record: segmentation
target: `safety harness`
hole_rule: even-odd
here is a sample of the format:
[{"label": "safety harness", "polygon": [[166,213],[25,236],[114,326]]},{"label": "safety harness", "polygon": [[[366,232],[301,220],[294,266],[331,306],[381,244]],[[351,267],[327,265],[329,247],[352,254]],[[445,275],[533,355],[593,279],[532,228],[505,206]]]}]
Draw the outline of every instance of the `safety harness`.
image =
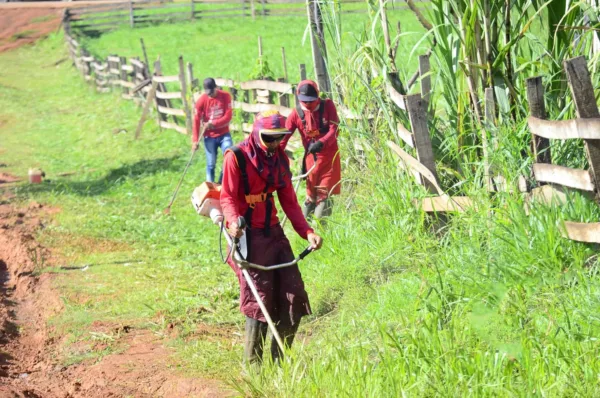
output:
[{"label": "safety harness", "polygon": [[234,146],[229,149],[234,153],[241,173],[244,190],[245,199],[248,207],[244,216],[247,225],[246,236],[246,243],[248,250],[248,257],[250,256],[251,240],[250,230],[251,226],[252,215],[257,203],[266,202],[265,223],[264,232],[265,236],[270,236],[270,224],[273,207],[273,194],[268,192],[269,188],[274,184],[273,176],[269,175],[267,183],[261,194],[250,194],[250,185],[247,170],[246,158],[243,151],[237,146]]}]

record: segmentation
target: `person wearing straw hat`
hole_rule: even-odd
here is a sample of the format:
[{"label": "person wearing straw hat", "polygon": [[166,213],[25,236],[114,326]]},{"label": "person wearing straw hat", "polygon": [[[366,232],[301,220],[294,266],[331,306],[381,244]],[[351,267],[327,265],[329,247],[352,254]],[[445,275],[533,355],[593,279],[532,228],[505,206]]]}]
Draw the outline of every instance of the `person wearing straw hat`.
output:
[{"label": "person wearing straw hat", "polygon": [[[290,132],[285,126],[286,119],[276,111],[267,111],[257,115],[252,132],[243,142],[227,151],[224,157],[224,174],[220,197],[220,202],[228,233],[235,238],[245,237],[247,250],[246,260],[260,265],[267,266],[292,261],[294,257],[290,244],[280,224],[273,196],[275,192],[282,209],[289,219],[296,232],[310,243],[313,250],[320,249],[323,240],[308,224],[303,215],[292,184],[289,160],[280,143]],[[270,271],[248,270],[284,344],[289,347],[292,343],[302,317],[311,313],[308,297],[298,265]],[[263,347],[267,332],[266,319],[239,268],[230,257],[228,261],[238,277],[240,288],[240,310],[246,317],[246,334],[244,356],[246,363],[256,363],[262,361]],[[278,360],[283,354],[274,340],[271,345],[271,353],[274,360]],[[246,227],[244,232],[238,223],[240,216],[244,218]]]},{"label": "person wearing straw hat", "polygon": [[[308,218],[313,212],[316,219],[330,215],[332,207],[331,195],[339,195],[341,191],[341,165],[339,148],[337,143],[339,119],[335,105],[330,99],[320,99],[317,84],[311,80],[304,80],[297,85],[297,105],[287,119],[286,126],[290,132],[299,131],[305,151],[303,162],[303,173],[314,165],[314,155],[316,155],[316,166],[307,178],[306,186],[307,196],[303,209],[303,215]],[[281,143],[284,150],[290,137],[288,134]]]},{"label": "person wearing straw hat", "polygon": [[[218,89],[214,78],[206,78],[203,83],[204,92],[197,101],[195,105],[195,113],[193,126],[192,147],[193,152],[199,148],[199,140],[200,124],[204,122],[205,126],[203,138],[206,156],[206,181],[214,182],[215,176],[216,161],[219,147],[223,154],[233,143],[229,128],[229,124],[232,118],[232,101],[231,96],[228,92]],[[218,181],[222,181],[222,171]]]}]

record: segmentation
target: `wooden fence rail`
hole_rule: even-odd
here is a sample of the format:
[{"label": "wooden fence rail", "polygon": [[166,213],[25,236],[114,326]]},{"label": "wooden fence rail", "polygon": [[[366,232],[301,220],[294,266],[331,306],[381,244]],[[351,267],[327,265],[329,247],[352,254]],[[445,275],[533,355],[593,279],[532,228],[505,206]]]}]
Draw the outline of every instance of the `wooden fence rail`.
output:
[{"label": "wooden fence rail", "polygon": [[[563,65],[576,108],[578,118],[573,120],[553,121],[545,120],[545,107],[543,101],[543,90],[541,84],[541,77],[535,77],[528,80],[528,98],[532,115],[528,118],[528,124],[532,137],[532,145],[536,159],[533,165],[533,172],[536,180],[540,183],[549,185],[536,188],[531,192],[531,198],[539,198],[548,202],[556,201],[560,203],[565,201],[564,188],[594,193],[598,202],[600,163],[600,117],[586,60],[583,56],[564,61]],[[583,139],[590,168],[587,170],[577,169],[551,164],[551,157],[549,140],[562,140]],[[584,223],[565,221],[566,236],[573,240],[592,243],[600,243],[600,223]]]}]

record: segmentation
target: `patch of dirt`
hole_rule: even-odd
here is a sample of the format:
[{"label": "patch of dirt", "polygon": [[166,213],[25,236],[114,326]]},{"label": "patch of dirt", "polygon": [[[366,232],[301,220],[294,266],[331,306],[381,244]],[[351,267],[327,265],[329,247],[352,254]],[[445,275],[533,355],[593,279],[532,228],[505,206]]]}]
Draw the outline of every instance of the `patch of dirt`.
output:
[{"label": "patch of dirt", "polygon": [[40,38],[45,36],[52,32],[57,30],[61,22],[62,10],[42,8],[38,9],[3,9],[0,13],[0,52],[7,51],[34,42]]},{"label": "patch of dirt", "polygon": [[10,183],[20,181],[20,178],[12,175],[8,173],[0,173],[0,184]]},{"label": "patch of dirt", "polygon": [[[69,366],[61,366],[60,351],[62,344],[59,337],[55,338],[46,320],[64,310],[59,294],[52,287],[53,274],[45,273],[37,276],[35,272],[40,266],[51,265],[54,261],[51,252],[37,243],[34,237],[36,230],[42,226],[42,220],[52,210],[35,202],[25,208],[16,208],[4,200],[0,206],[0,396],[21,397],[67,398],[90,397],[220,397],[230,395],[218,381],[185,377],[170,369],[172,362],[170,350],[164,346],[162,337],[145,330],[138,330],[123,324],[94,323],[91,328],[103,338],[116,340],[116,352]],[[101,351],[109,345],[99,340],[93,347],[94,352]]]}]

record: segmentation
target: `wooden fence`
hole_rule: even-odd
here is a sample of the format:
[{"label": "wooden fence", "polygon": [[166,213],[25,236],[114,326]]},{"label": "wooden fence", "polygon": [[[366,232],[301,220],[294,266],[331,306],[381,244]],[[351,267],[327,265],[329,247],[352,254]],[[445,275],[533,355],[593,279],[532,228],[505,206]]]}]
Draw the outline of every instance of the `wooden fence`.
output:
[{"label": "wooden fence", "polygon": [[[180,2],[167,2],[163,0],[126,0],[121,3],[103,4],[81,7],[77,7],[75,2],[73,7],[66,10],[65,15],[65,22],[71,28],[87,34],[96,34],[106,32],[124,26],[134,27],[160,23],[220,18],[247,17],[251,18],[273,16],[284,16],[307,17],[306,0],[187,0]],[[363,0],[341,0],[341,14],[369,12]],[[398,8],[406,8],[404,3],[394,6]],[[356,8],[353,3],[360,7]]]},{"label": "wooden fence", "polygon": [[[566,200],[565,191],[570,189],[588,193],[597,200],[600,183],[600,116],[586,60],[583,56],[565,61],[563,65],[577,113],[577,119],[560,121],[552,121],[546,120],[542,77],[534,77],[527,80],[528,97],[531,113],[528,123],[532,136],[532,143],[536,160],[533,166],[534,176],[541,186],[532,190],[531,197],[551,203],[555,201],[563,204]],[[550,149],[549,140],[571,140],[574,139],[583,139],[590,170],[575,169],[553,164]],[[592,243],[600,243],[600,223],[584,223],[565,221],[565,227],[568,238],[577,241]]]}]

